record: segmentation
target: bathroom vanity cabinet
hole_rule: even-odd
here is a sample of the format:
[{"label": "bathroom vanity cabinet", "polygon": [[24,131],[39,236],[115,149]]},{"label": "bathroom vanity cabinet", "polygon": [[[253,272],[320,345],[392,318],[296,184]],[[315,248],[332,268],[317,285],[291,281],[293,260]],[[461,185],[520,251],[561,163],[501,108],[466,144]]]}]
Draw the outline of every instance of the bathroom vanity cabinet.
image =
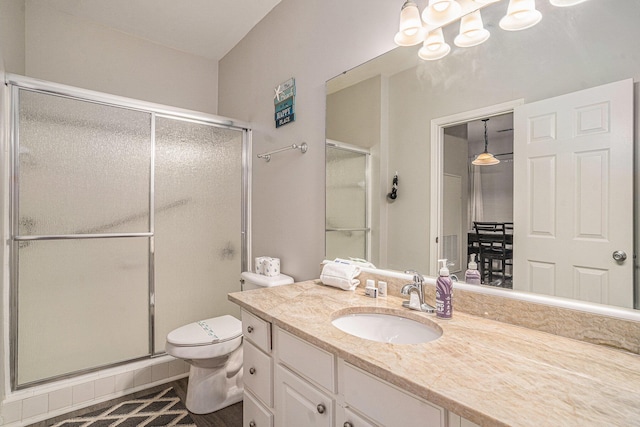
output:
[{"label": "bathroom vanity cabinet", "polygon": [[410,427],[472,427],[477,425],[455,415],[440,407],[410,394],[348,363],[342,359],[244,310],[242,314],[243,329],[245,336],[244,365],[245,393],[243,425],[247,427],[297,427],[302,425],[312,427],[367,427],[400,425]]},{"label": "bathroom vanity cabinet", "polygon": [[[370,426],[472,427],[478,425],[532,427],[536,425],[625,426],[637,425],[640,415],[640,360],[639,355],[477,316],[458,310],[452,320],[441,320],[429,314],[403,309],[403,298],[390,292],[386,298],[368,298],[362,289],[348,292],[322,285],[319,281],[312,280],[273,288],[231,293],[228,298],[241,307],[244,332],[245,427],[323,425],[339,427]],[[440,337],[429,342],[403,345],[359,338],[331,325],[333,320],[344,315],[357,313],[391,314],[438,326],[443,331]],[[488,395],[501,397],[492,400]]]}]

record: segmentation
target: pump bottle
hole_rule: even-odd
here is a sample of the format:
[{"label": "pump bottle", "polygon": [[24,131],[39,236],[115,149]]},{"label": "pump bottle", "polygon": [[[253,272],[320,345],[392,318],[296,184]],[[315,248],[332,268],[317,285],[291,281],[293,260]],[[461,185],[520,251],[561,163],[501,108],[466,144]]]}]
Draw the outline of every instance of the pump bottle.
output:
[{"label": "pump bottle", "polygon": [[447,260],[443,259],[438,261],[441,265],[436,283],[436,317],[443,319],[451,319],[453,310],[452,301],[453,284],[451,279],[449,276],[449,271],[447,267]]},{"label": "pump bottle", "polygon": [[465,273],[465,282],[468,284],[481,285],[481,277],[480,273],[477,268],[477,264],[475,260],[476,255],[475,253],[471,255],[471,259],[468,264],[468,268]]}]

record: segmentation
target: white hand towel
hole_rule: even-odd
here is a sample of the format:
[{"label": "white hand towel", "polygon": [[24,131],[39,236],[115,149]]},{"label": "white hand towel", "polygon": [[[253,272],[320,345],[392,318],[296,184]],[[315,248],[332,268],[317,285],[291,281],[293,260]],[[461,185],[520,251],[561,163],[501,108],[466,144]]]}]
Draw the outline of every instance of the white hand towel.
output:
[{"label": "white hand towel", "polygon": [[360,281],[356,278],[360,273],[360,267],[356,265],[333,262],[330,262],[324,265],[320,278],[323,284],[339,288],[345,290],[355,290],[360,283]]},{"label": "white hand towel", "polygon": [[280,275],[280,259],[278,258],[265,257],[263,264],[263,275],[270,277],[274,277]]}]

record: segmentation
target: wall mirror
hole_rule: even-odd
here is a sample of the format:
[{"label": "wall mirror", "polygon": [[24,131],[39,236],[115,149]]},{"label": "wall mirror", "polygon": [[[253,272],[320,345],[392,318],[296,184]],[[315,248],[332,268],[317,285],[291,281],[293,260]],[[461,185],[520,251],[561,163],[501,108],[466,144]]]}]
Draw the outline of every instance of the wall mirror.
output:
[{"label": "wall mirror", "polygon": [[[640,78],[640,56],[634,46],[640,35],[640,28],[633,17],[640,15],[640,3],[609,0],[589,1],[570,7],[554,7],[547,0],[535,2],[543,17],[539,24],[524,31],[504,31],[497,26],[509,3],[501,0],[482,9],[483,24],[492,34],[483,45],[460,49],[452,44],[460,28],[457,21],[443,28],[445,38],[452,47],[450,55],[435,61],[420,60],[417,55],[420,46],[398,48],[327,81],[326,139],[361,148],[368,153],[366,220],[360,247],[376,267],[394,270],[416,269],[427,275],[436,275],[437,259],[445,256],[458,264],[451,268],[464,276],[473,221],[472,208],[473,170],[468,165],[484,148],[484,122],[487,118],[489,152],[500,155],[501,165],[480,167],[485,222],[513,223],[513,266],[507,266],[513,276],[492,285],[522,291],[631,309],[640,307],[634,248],[638,246],[637,217],[638,184],[633,163],[638,164],[636,151],[638,114],[637,97]],[[526,151],[533,139],[559,139],[551,133],[560,127],[552,120],[533,119],[551,115],[537,112],[550,100],[560,101],[574,93],[587,93],[626,80],[624,114],[608,100],[599,102],[584,101],[577,117],[587,144],[569,154]],[[587,245],[585,250],[575,249],[572,242],[562,249],[554,249],[553,262],[538,259],[540,253],[553,251],[535,242],[551,240],[563,233]],[[591,145],[622,117],[627,132],[613,137],[605,148]],[[608,242],[615,233],[627,235],[623,247],[598,248],[588,245],[597,241]],[[327,258],[353,256],[347,246],[333,245]],[[616,150],[622,146],[632,170],[619,169]],[[582,212],[581,216],[559,219],[561,211]],[[609,221],[620,211],[626,211],[625,223]],[[397,173],[397,199],[388,198]],[[626,276],[622,279],[611,272],[623,264]],[[613,259],[616,251],[627,253],[626,261]],[[560,184],[563,175],[569,175],[573,180]],[[327,188],[328,199],[335,189]],[[590,256],[577,258],[584,251]]]}]

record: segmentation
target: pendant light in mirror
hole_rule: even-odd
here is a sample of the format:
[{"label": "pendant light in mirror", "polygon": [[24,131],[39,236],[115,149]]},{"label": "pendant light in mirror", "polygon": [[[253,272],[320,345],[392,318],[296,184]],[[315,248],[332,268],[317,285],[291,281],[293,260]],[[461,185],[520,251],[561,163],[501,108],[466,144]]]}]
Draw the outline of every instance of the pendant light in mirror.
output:
[{"label": "pendant light in mirror", "polygon": [[473,165],[484,166],[490,165],[494,165],[500,163],[498,159],[494,157],[494,155],[488,152],[488,146],[487,125],[488,119],[481,119],[484,123],[484,152],[477,155],[475,159],[472,162]]},{"label": "pendant light in mirror", "polygon": [[420,16],[420,12],[416,3],[411,0],[406,0],[402,7],[401,12],[399,30],[394,39],[395,43],[400,46],[412,46],[423,42],[426,32],[422,25],[422,21]]}]

